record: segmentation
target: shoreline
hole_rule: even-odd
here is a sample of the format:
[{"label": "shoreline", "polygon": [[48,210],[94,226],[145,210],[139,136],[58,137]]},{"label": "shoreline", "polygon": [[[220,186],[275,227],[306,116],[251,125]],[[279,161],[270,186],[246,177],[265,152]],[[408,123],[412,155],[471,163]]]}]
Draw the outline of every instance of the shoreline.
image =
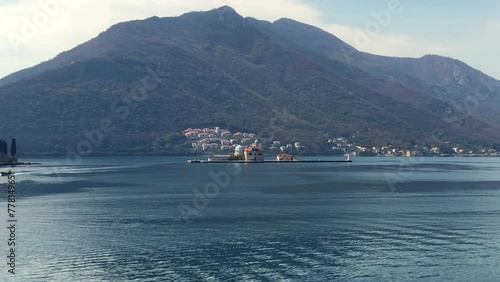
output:
[{"label": "shoreline", "polygon": [[[210,155],[208,154],[179,154],[157,153],[131,154],[123,153],[101,153],[97,154],[92,154],[81,158],[106,157],[189,157],[204,158]],[[351,156],[351,158],[365,157],[370,158],[398,158],[396,157],[413,158],[425,157],[432,158],[432,157],[439,158],[451,158],[449,157],[458,158],[485,157],[494,158],[500,157],[500,155],[489,155],[473,154],[471,155],[427,155],[409,156],[411,157],[403,156],[387,156],[383,155],[375,156]],[[50,153],[46,154],[40,153],[28,153],[21,156],[23,159],[38,158],[66,158],[68,154]],[[303,155],[293,155],[299,157],[341,157],[345,157],[345,155],[338,155],[316,154],[307,154]],[[265,156],[274,157],[276,154],[265,154]],[[0,164],[1,166],[6,164]]]},{"label": "shoreline", "polygon": [[17,166],[34,165],[40,165],[43,163],[35,162],[17,162],[15,163],[0,163],[0,167],[13,167]]},{"label": "shoreline", "polygon": [[204,160],[189,160],[186,162],[191,163],[350,163],[353,161],[351,160],[302,160],[284,161],[272,160],[256,161],[234,160],[218,160],[214,161]]}]

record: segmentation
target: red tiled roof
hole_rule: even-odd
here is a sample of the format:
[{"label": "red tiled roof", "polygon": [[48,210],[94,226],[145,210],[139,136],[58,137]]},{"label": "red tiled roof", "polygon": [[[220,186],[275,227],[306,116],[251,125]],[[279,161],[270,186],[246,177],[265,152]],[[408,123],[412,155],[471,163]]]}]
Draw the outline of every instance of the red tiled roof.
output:
[{"label": "red tiled roof", "polygon": [[247,152],[254,151],[258,151],[263,152],[264,150],[258,147],[247,147],[243,149],[245,150],[243,151]]}]

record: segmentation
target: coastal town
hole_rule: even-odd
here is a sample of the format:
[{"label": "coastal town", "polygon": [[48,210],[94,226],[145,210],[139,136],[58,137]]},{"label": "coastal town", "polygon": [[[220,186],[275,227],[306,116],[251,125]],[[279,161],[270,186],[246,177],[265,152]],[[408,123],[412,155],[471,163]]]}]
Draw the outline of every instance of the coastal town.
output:
[{"label": "coastal town", "polygon": [[[269,153],[290,153],[299,154],[308,146],[299,141],[287,142],[280,140],[274,140],[263,142],[256,133],[246,132],[235,132],[219,127],[212,128],[190,128],[183,130],[183,134],[191,144],[193,151],[201,153],[223,153],[232,152],[238,146],[249,146],[256,143],[260,143],[265,151]],[[395,157],[402,156],[406,157],[423,156],[482,156],[499,157],[498,150],[493,148],[473,147],[446,143],[440,146],[415,146],[410,149],[407,148],[403,149],[393,145],[379,146],[369,146],[356,144],[345,137],[337,137],[324,140],[328,143],[329,152],[325,152],[325,155],[364,156],[376,156]]]},{"label": "coastal town", "polygon": [[[255,133],[241,132],[237,132],[233,133],[226,129],[221,129],[219,126],[214,128],[194,128],[196,129],[189,128],[183,131],[184,136],[191,142],[192,147],[195,151],[208,153],[211,152],[228,152],[233,151],[238,145],[245,146],[249,146],[255,143],[259,143],[258,137]],[[279,140],[275,140],[266,145],[270,145],[264,149],[272,153],[279,152],[290,152],[299,151],[305,147],[299,142],[289,143],[287,144],[283,143]]]},{"label": "coastal town", "polygon": [[344,137],[330,139],[328,140],[335,155],[344,153],[353,156],[375,156],[396,157],[401,156],[405,157],[426,156],[466,156],[470,157],[475,156],[486,156],[495,157],[499,156],[497,150],[492,148],[472,148],[455,144],[454,145],[447,143],[441,146],[419,146],[415,145],[412,149],[403,149],[396,146],[390,145],[378,147],[376,146],[363,146],[354,144]]}]

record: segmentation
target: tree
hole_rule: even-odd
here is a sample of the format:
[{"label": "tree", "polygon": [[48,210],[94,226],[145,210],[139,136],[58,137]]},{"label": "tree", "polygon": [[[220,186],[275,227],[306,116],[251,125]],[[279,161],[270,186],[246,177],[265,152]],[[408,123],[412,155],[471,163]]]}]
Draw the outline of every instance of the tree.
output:
[{"label": "tree", "polygon": [[2,152],[5,154],[7,154],[8,150],[8,145],[6,141],[4,140],[1,142],[3,143],[2,146]]},{"label": "tree", "polygon": [[17,152],[16,139],[12,139],[11,148],[11,156],[14,157],[15,157],[15,156]]}]

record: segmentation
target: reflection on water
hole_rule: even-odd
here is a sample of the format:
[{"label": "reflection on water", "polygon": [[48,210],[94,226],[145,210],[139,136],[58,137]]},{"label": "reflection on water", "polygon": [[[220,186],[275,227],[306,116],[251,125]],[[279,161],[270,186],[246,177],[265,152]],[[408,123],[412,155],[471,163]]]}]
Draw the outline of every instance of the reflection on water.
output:
[{"label": "reflection on water", "polygon": [[[18,260],[16,277],[8,276],[5,265],[0,273],[0,281],[165,281],[246,280],[250,281],[275,280],[283,281],[382,280],[469,280],[500,281],[500,158],[427,158],[408,164],[407,159],[358,158],[351,164],[240,164],[240,173],[229,178],[228,185],[220,188],[219,193],[186,221],[179,209],[180,203],[193,208],[194,190],[202,191],[206,184],[214,181],[210,174],[227,170],[224,164],[185,164],[186,158],[88,158],[77,166],[65,166],[64,160],[45,159],[42,166],[15,168],[18,173]],[[7,255],[7,245],[1,243],[0,254]],[[7,230],[1,229],[0,238],[8,238]],[[1,189],[0,198],[6,199],[6,189]],[[2,199],[0,210],[6,210],[6,204]],[[397,179],[391,189],[390,180]]]}]

